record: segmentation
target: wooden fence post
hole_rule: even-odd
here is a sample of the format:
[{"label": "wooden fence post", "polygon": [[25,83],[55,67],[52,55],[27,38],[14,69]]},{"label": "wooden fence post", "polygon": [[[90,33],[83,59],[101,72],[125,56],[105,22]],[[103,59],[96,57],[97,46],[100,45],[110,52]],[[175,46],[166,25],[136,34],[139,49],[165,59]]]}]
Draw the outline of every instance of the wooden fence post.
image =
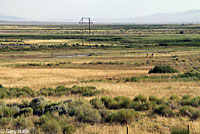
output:
[{"label": "wooden fence post", "polygon": [[188,130],[188,134],[190,134],[190,126],[188,124],[187,128]]}]

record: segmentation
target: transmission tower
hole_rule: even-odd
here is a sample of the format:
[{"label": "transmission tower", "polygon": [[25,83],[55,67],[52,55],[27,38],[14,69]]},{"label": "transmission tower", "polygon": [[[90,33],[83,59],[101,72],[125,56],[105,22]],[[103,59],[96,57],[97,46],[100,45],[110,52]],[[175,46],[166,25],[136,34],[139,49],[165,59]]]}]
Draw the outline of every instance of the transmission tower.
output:
[{"label": "transmission tower", "polygon": [[[93,24],[93,22],[92,22],[90,17],[82,17],[80,21],[79,20],[79,24],[83,25],[82,26],[82,45],[84,45],[84,25],[88,25],[89,37],[89,43],[90,45],[91,35],[90,37],[91,31],[91,24]],[[85,20],[86,20],[86,21],[85,22]]]}]

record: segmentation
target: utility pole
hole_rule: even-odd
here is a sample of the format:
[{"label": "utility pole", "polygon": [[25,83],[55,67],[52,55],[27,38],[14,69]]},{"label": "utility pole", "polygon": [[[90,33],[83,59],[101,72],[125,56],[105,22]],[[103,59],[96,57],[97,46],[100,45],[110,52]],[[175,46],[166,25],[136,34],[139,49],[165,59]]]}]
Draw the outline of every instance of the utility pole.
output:
[{"label": "utility pole", "polygon": [[[91,24],[93,24],[93,22],[92,22],[90,17],[82,17],[80,21],[79,20],[79,24],[82,24],[82,45],[84,45],[84,26],[85,24],[88,25],[89,35],[89,43],[90,45],[91,38],[90,33],[91,35]],[[84,20],[89,20],[85,22],[84,21]]]}]

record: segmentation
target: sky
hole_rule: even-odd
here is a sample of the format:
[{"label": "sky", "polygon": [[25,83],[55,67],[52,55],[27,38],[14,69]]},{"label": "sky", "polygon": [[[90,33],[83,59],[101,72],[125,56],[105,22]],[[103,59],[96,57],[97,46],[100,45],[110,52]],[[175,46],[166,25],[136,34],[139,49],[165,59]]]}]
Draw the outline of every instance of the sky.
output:
[{"label": "sky", "polygon": [[187,10],[196,9],[200,9],[199,4],[200,6],[200,0],[0,0],[0,14],[5,15],[21,17],[27,19],[45,21],[59,20],[72,19],[79,19],[83,16],[89,16],[92,18],[127,18],[132,17],[143,16],[158,13],[166,13],[179,12]]}]

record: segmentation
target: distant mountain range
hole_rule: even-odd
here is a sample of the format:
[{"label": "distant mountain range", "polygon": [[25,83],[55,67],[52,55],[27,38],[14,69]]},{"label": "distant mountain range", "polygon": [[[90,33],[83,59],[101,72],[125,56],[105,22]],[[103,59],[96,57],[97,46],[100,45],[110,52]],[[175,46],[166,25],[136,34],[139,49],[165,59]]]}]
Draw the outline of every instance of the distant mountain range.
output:
[{"label": "distant mountain range", "polygon": [[13,16],[9,16],[1,15],[0,13],[0,21],[24,21],[25,19],[18,17]]},{"label": "distant mountain range", "polygon": [[133,18],[132,21],[136,22],[136,23],[140,22],[151,23],[200,23],[200,10],[187,10],[187,11],[175,13],[162,13],[156,14],[145,16]]},{"label": "distant mountain range", "polygon": [[200,10],[188,10],[186,11],[174,13],[161,13],[155,14],[144,16],[128,18],[109,19],[94,19],[95,21],[110,22],[123,22],[140,24],[141,23],[156,23],[168,23],[166,24],[175,23],[200,23]]},{"label": "distant mountain range", "polygon": [[[189,10],[181,12],[173,13],[161,13],[144,16],[139,17],[125,18],[119,18],[115,19],[111,18],[92,18],[92,21],[97,24],[98,23],[126,23],[145,24],[162,24],[181,23],[200,23],[200,10],[194,9],[196,10]],[[45,23],[49,23],[53,24],[55,21],[55,23],[66,24],[70,22],[74,22],[75,23],[79,21],[80,20],[70,19],[64,19],[48,21],[44,22],[34,21],[29,21],[25,19],[19,17],[9,16],[0,15],[0,23],[8,23],[6,22],[13,23],[18,23],[18,21],[20,21],[24,23]]]}]

